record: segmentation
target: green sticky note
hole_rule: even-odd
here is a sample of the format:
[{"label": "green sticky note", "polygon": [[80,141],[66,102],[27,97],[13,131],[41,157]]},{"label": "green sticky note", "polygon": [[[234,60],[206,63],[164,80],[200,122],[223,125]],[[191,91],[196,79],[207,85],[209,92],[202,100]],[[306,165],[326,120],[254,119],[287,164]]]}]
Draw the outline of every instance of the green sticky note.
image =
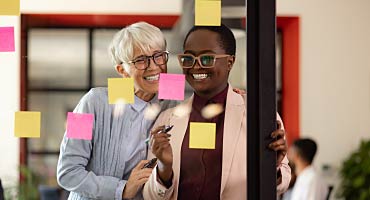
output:
[{"label": "green sticky note", "polygon": [[19,16],[20,14],[20,0],[0,0],[0,15],[12,15]]},{"label": "green sticky note", "polygon": [[14,133],[15,137],[30,138],[39,138],[40,136],[41,118],[41,114],[42,113],[38,112],[25,111],[15,112],[15,122]]},{"label": "green sticky note", "polygon": [[134,83],[133,78],[109,78],[108,81],[108,90],[109,104],[118,104],[122,103],[133,104],[134,102]]},{"label": "green sticky note", "polygon": [[190,122],[190,129],[189,144],[189,148],[200,149],[215,149],[216,133],[216,124],[214,123],[206,123]]},{"label": "green sticky note", "polygon": [[196,0],[195,5],[195,25],[198,26],[220,26],[221,24],[221,0]]}]

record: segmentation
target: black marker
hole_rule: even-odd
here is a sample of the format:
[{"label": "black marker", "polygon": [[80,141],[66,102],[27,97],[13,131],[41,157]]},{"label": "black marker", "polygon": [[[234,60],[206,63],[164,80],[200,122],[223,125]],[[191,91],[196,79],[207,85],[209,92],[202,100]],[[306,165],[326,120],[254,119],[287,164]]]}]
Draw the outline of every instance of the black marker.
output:
[{"label": "black marker", "polygon": [[152,159],[141,168],[141,169],[148,168],[153,168],[155,166],[157,159],[158,158],[154,158]]}]

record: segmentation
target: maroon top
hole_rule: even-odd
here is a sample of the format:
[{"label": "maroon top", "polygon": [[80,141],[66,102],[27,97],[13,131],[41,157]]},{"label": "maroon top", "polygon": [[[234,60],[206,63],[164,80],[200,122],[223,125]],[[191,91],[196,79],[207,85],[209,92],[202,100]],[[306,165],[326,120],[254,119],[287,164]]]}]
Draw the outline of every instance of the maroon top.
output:
[{"label": "maroon top", "polygon": [[[192,110],[190,116],[187,129],[183,140],[181,152],[181,160],[178,199],[181,200],[202,200],[200,199],[208,200],[210,199],[215,200],[220,199],[221,180],[222,172],[222,160],[223,138],[223,134],[225,111],[211,119],[202,118],[201,111],[207,104],[214,103],[222,104],[225,109],[228,87],[227,87],[221,92],[210,99],[203,99],[195,94],[192,106]],[[189,149],[189,132],[190,122],[201,122],[216,123],[216,142],[215,149]]]}]

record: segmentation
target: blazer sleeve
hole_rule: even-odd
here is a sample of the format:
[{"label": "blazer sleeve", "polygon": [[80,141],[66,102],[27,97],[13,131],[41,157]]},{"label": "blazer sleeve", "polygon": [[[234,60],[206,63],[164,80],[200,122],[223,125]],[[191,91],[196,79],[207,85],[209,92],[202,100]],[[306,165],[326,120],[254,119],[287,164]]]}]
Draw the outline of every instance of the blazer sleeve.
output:
[{"label": "blazer sleeve", "polygon": [[[169,188],[167,188],[163,185],[158,177],[157,170],[157,165],[152,171],[152,173],[148,181],[144,186],[144,189],[142,190],[144,199],[147,200],[167,200],[171,199],[172,196],[174,191],[174,184]],[[157,119],[153,127],[154,128],[165,124],[171,116],[171,110],[173,109],[170,109],[166,111],[161,113],[159,117]],[[148,159],[151,159],[155,157],[150,150],[149,152],[148,150]],[[174,177],[171,182],[174,183]]]},{"label": "blazer sleeve", "polygon": [[[122,192],[126,182],[115,177],[109,176],[98,176],[93,172],[86,169],[92,153],[93,145],[91,140],[80,140],[67,138],[65,134],[60,147],[60,153],[57,168],[57,180],[59,185],[66,190],[75,192],[85,197],[97,199],[122,199]],[[94,113],[94,99],[91,91],[84,96],[74,110],[75,113]],[[95,120],[94,121],[94,131],[96,127]]]}]

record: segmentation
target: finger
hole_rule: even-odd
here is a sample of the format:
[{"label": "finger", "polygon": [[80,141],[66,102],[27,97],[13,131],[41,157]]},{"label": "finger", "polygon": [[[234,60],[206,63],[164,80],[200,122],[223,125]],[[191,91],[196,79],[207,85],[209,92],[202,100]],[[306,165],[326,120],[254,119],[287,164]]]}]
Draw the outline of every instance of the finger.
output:
[{"label": "finger", "polygon": [[136,179],[138,180],[144,178],[148,178],[152,173],[152,169],[150,168],[145,168],[139,171],[137,176]]},{"label": "finger", "polygon": [[269,145],[270,146],[272,146],[285,145],[286,143],[285,139],[281,138],[280,139],[272,141]]},{"label": "finger", "polygon": [[160,152],[165,148],[163,148],[166,144],[166,148],[169,144],[169,141],[167,140],[163,141],[162,141],[154,144],[152,148],[155,152],[159,153]]},{"label": "finger", "polygon": [[153,135],[154,135],[160,131],[163,130],[164,126],[164,125],[160,126],[159,126],[154,129],[151,130],[150,134]]},{"label": "finger", "polygon": [[137,184],[139,185],[137,186],[141,186],[145,184],[149,179],[150,178],[143,178],[139,180],[138,180]]},{"label": "finger", "polygon": [[136,171],[140,170],[148,161],[149,163],[149,160],[142,160],[134,167],[133,172],[135,170]]},{"label": "finger", "polygon": [[168,141],[169,140],[168,137],[169,139],[169,134],[165,133],[160,133],[162,134],[157,134],[153,135],[150,141],[150,146],[152,147],[156,145],[156,144],[164,141]]},{"label": "finger", "polygon": [[154,139],[159,138],[167,138],[171,136],[171,134],[165,133],[160,133],[153,135],[153,137]]},{"label": "finger", "polygon": [[268,147],[273,150],[276,150],[277,147],[281,146],[285,147],[285,150],[287,150],[287,146],[285,142],[283,140],[279,140],[277,141],[276,141],[272,143],[270,143]]},{"label": "finger", "polygon": [[272,150],[277,152],[282,153],[285,155],[287,151],[286,145],[277,145],[279,146],[274,146],[270,148]]},{"label": "finger", "polygon": [[285,136],[285,130],[279,129],[277,131],[276,129],[273,133],[272,131],[271,137],[274,138],[284,138]]},{"label": "finger", "polygon": [[277,128],[278,130],[282,129],[282,124],[280,120],[277,120]]},{"label": "finger", "polygon": [[152,142],[151,147],[157,148],[157,146],[164,142],[168,142],[169,140],[169,138],[159,138],[157,139],[153,139],[153,144]]}]

